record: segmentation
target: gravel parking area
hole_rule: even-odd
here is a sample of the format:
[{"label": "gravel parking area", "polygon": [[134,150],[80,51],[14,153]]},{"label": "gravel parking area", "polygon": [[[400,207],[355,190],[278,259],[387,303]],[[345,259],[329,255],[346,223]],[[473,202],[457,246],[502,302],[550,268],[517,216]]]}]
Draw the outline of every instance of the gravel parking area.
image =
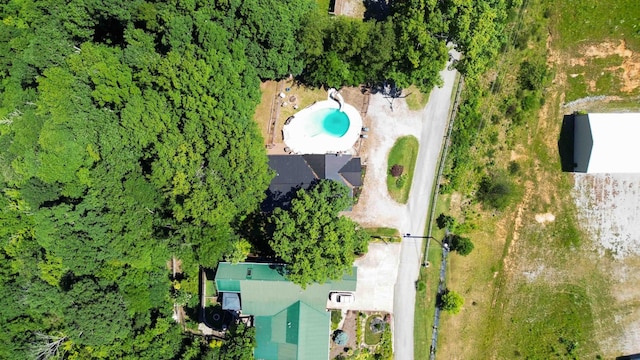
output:
[{"label": "gravel parking area", "polygon": [[330,302],[328,303],[328,307],[334,309],[368,311],[381,311],[392,313],[394,300],[394,287],[396,282],[400,257],[401,243],[371,243],[367,254],[355,261],[354,265],[358,267],[358,278],[354,302],[346,305],[340,305]]}]

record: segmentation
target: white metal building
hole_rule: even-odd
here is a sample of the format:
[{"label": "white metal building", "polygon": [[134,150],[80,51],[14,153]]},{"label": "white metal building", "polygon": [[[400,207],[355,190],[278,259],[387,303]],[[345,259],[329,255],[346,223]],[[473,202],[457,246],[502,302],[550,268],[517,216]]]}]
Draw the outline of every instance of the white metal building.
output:
[{"label": "white metal building", "polygon": [[574,171],[588,173],[640,173],[640,113],[591,113],[589,114],[576,114],[574,126]]}]

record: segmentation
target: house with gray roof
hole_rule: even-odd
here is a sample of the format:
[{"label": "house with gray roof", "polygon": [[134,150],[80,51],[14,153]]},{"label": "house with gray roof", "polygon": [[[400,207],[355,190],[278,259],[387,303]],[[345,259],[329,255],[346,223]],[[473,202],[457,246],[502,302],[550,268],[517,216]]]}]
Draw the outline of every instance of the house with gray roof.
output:
[{"label": "house with gray roof", "polygon": [[318,180],[328,179],[342,183],[350,189],[352,197],[355,189],[362,186],[362,166],[360,158],[345,154],[311,154],[307,155],[272,155],[268,156],[270,168],[275,172],[275,176],[272,180],[267,191],[267,197],[261,209],[268,212],[278,207],[286,207],[298,189],[307,189]]}]

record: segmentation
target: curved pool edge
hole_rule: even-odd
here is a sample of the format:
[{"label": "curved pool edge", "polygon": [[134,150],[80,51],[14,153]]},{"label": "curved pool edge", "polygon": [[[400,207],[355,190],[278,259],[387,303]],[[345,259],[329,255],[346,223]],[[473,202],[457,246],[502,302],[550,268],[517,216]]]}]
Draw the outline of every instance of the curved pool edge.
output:
[{"label": "curved pool edge", "polygon": [[292,152],[299,154],[320,154],[346,152],[353,148],[360,136],[362,125],[362,119],[358,110],[348,103],[343,103],[342,110],[347,116],[349,120],[349,127],[342,137],[336,137],[325,134],[321,134],[311,137],[305,132],[305,120],[309,121],[309,114],[318,110],[328,108],[339,109],[338,102],[331,100],[325,100],[313,104],[305,108],[293,115],[284,126],[282,130],[285,144]]}]

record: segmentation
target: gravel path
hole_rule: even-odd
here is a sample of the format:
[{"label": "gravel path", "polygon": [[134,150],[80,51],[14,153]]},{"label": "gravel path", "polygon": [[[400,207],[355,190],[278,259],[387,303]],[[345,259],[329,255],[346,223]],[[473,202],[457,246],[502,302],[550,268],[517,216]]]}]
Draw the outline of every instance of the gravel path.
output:
[{"label": "gravel path", "polygon": [[[435,88],[431,93],[427,107],[423,111],[415,112],[409,111],[403,99],[396,99],[391,110],[390,100],[379,94],[371,96],[368,114],[371,128],[367,154],[362,154],[367,166],[367,173],[364,184],[364,191],[350,216],[364,226],[385,226],[399,229],[401,233],[410,233],[414,235],[424,235],[430,195],[433,187],[437,162],[445,133],[456,72],[445,70],[440,73],[445,85],[441,88]],[[412,360],[414,353],[414,341],[413,337],[415,305],[415,283],[418,278],[424,240],[416,237],[403,239],[394,297],[394,351],[396,359]],[[389,197],[386,186],[387,156],[396,139],[406,135],[413,135],[418,139],[420,146],[409,200],[406,205],[398,204]],[[459,54],[453,54],[457,59]]]}]

